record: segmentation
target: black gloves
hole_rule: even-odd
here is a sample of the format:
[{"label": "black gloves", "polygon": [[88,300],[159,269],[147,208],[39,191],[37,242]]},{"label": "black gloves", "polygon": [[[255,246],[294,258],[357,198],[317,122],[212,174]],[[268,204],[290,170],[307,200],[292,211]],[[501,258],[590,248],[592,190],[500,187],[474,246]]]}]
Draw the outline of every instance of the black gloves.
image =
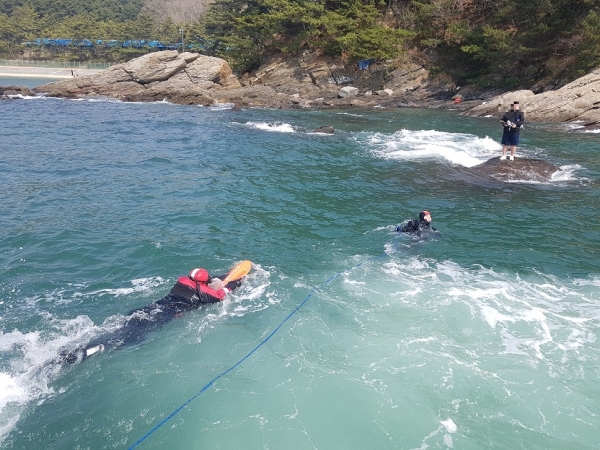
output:
[{"label": "black gloves", "polygon": [[231,281],[227,283],[225,287],[231,291],[232,291],[242,285],[241,280],[238,279],[238,280]]}]

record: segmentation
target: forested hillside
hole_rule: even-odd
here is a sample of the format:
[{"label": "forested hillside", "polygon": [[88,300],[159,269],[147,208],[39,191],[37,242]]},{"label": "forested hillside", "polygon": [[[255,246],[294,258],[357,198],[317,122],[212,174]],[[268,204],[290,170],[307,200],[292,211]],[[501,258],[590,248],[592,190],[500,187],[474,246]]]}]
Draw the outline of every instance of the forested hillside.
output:
[{"label": "forested hillside", "polygon": [[[267,55],[277,52],[293,55],[303,51],[315,51],[351,62],[362,59],[374,59],[396,64],[408,57],[418,60],[432,70],[450,75],[458,82],[510,88],[529,87],[538,83],[560,85],[600,65],[600,0],[536,0],[525,2],[506,0],[338,0],[218,0],[207,6],[208,1],[120,0],[0,0],[0,58],[30,57],[78,60],[121,61],[161,47],[147,45],[151,41],[181,46],[182,28],[186,48],[226,58],[237,71],[256,68]],[[45,44],[39,38],[73,39],[63,46]]]}]

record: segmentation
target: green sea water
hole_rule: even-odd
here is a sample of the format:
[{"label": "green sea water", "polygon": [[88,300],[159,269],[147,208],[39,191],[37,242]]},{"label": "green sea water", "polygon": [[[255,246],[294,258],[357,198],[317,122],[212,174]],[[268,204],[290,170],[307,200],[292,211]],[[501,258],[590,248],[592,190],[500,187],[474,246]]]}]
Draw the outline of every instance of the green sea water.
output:
[{"label": "green sea water", "polygon": [[[231,110],[224,108],[33,98],[0,103],[0,443],[6,449],[101,449],[106,448],[203,449],[598,449],[600,418],[600,307],[599,134],[575,132],[563,124],[527,124],[517,156],[545,159],[561,168],[549,183],[505,182],[474,174],[477,165],[500,152],[498,120],[467,118],[454,112],[402,109],[319,111]],[[148,335],[142,343],[102,353],[70,367],[52,363],[61,348],[85,343],[123,325],[127,312],[162,298],[179,277],[198,265],[220,274],[242,259],[251,259],[255,267],[243,286],[224,302],[193,311]],[[414,217],[427,208],[439,233],[419,238],[395,234],[394,226]],[[312,133],[321,124],[335,127],[334,136]]]},{"label": "green sea water", "polygon": [[59,81],[63,80],[63,78],[50,78],[46,77],[42,78],[30,77],[25,78],[21,77],[4,76],[0,76],[0,86],[24,86],[30,88],[34,88],[41,85],[52,82]]}]

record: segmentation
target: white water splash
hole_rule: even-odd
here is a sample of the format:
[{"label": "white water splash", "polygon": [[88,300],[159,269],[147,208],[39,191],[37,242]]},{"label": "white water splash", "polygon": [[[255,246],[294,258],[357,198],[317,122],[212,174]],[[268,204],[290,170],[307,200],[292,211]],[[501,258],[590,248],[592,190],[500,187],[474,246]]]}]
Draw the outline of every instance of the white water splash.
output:
[{"label": "white water splash", "polygon": [[148,291],[165,283],[164,279],[160,277],[153,277],[149,278],[142,278],[131,280],[131,287],[118,288],[114,289],[102,289],[88,293],[87,295],[93,295],[100,296],[104,295],[121,296],[139,292]]},{"label": "white water splash", "polygon": [[3,364],[0,370],[0,423],[4,424],[0,429],[0,444],[17,423],[27,404],[33,401],[41,401],[57,393],[51,384],[60,370],[60,366],[51,362],[57,356],[60,349],[71,342],[80,342],[92,333],[94,327],[90,319],[84,316],[80,316],[70,320],[51,319],[49,323],[51,330],[44,333],[37,331],[23,333],[19,330],[15,330],[9,333],[0,333],[0,353]]},{"label": "white water splash", "polygon": [[278,122],[246,122],[246,126],[257,129],[265,131],[285,133],[293,133],[297,130],[291,125],[286,123]]},{"label": "white water splash", "polygon": [[594,308],[593,291],[597,280],[576,280],[567,283],[550,276],[539,273],[526,279],[496,272],[492,269],[480,267],[464,268],[451,261],[436,262],[415,258],[391,262],[384,264],[384,271],[403,287],[402,292],[407,300],[409,293],[420,292],[418,307],[433,304],[440,308],[453,302],[464,303],[472,311],[472,315],[477,317],[491,329],[503,345],[503,353],[530,356],[546,361],[555,361],[557,352],[562,362],[584,358],[579,352],[587,350],[597,341],[596,331],[600,325],[600,317]]},{"label": "white water splash", "polygon": [[[49,397],[60,394],[51,385],[60,374],[61,366],[55,361],[62,348],[72,348],[85,343],[98,336],[114,331],[123,325],[127,318],[121,314],[109,316],[99,325],[95,325],[89,317],[82,315],[72,319],[59,319],[48,313],[43,313],[43,331],[22,332],[17,330],[7,333],[0,332],[0,354],[2,363],[0,370],[0,444],[17,424],[22,413],[30,403],[43,401]],[[211,312],[203,315],[198,324],[198,316],[191,318],[188,323],[190,327],[198,330],[198,343],[207,330],[230,317],[240,317],[246,314],[261,311],[280,301],[276,292],[269,290],[271,270],[254,263],[252,272],[246,277],[242,286],[231,294],[217,308],[211,308]],[[161,277],[152,277],[130,280],[131,287],[104,289],[86,293],[76,292],[69,301],[66,291],[47,293],[35,299],[31,299],[27,302],[33,306],[41,299],[57,303],[67,303],[75,298],[109,295],[117,297],[130,295],[151,290],[167,282]],[[83,291],[87,287],[79,284],[78,289]]]},{"label": "white water splash", "polygon": [[578,171],[584,168],[581,165],[576,164],[572,165],[567,165],[561,166],[559,171],[555,172],[551,177],[551,182],[566,182],[578,180],[585,181],[585,179],[581,178],[576,175],[577,171]]},{"label": "white water splash", "polygon": [[233,103],[215,103],[209,107],[209,110],[214,111],[232,110],[231,109],[236,105]]},{"label": "white water splash", "polygon": [[482,163],[491,157],[497,155],[501,148],[498,142],[488,137],[482,138],[469,134],[461,133],[451,133],[432,130],[423,130],[413,131],[403,129],[390,135],[381,133],[369,134],[366,138],[361,135],[355,139],[364,142],[376,157],[387,159],[404,160],[418,160],[422,159],[445,160],[453,164],[468,167],[472,167]]}]

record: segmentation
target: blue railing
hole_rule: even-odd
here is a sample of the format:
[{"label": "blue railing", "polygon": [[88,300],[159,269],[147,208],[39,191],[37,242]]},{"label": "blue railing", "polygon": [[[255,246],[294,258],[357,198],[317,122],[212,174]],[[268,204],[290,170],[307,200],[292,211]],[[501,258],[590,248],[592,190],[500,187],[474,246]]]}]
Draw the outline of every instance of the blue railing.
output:
[{"label": "blue railing", "polygon": [[[123,41],[115,40],[95,40],[83,39],[79,40],[62,38],[38,38],[32,41],[24,42],[22,45],[29,47],[66,48],[92,48],[96,47],[105,48],[114,48],[116,47],[141,49],[145,48],[157,50],[172,50],[181,49],[183,43],[179,42],[173,43],[169,42],[167,43],[156,40],[149,41],[143,40],[127,40]],[[199,38],[200,39],[190,41],[185,45],[185,49],[190,50],[207,50],[214,46],[212,42]]]},{"label": "blue railing", "polygon": [[25,60],[0,60],[0,66],[10,66],[33,67],[62,68],[75,68],[101,70],[107,69],[111,64],[107,63],[91,62],[56,61]]}]

